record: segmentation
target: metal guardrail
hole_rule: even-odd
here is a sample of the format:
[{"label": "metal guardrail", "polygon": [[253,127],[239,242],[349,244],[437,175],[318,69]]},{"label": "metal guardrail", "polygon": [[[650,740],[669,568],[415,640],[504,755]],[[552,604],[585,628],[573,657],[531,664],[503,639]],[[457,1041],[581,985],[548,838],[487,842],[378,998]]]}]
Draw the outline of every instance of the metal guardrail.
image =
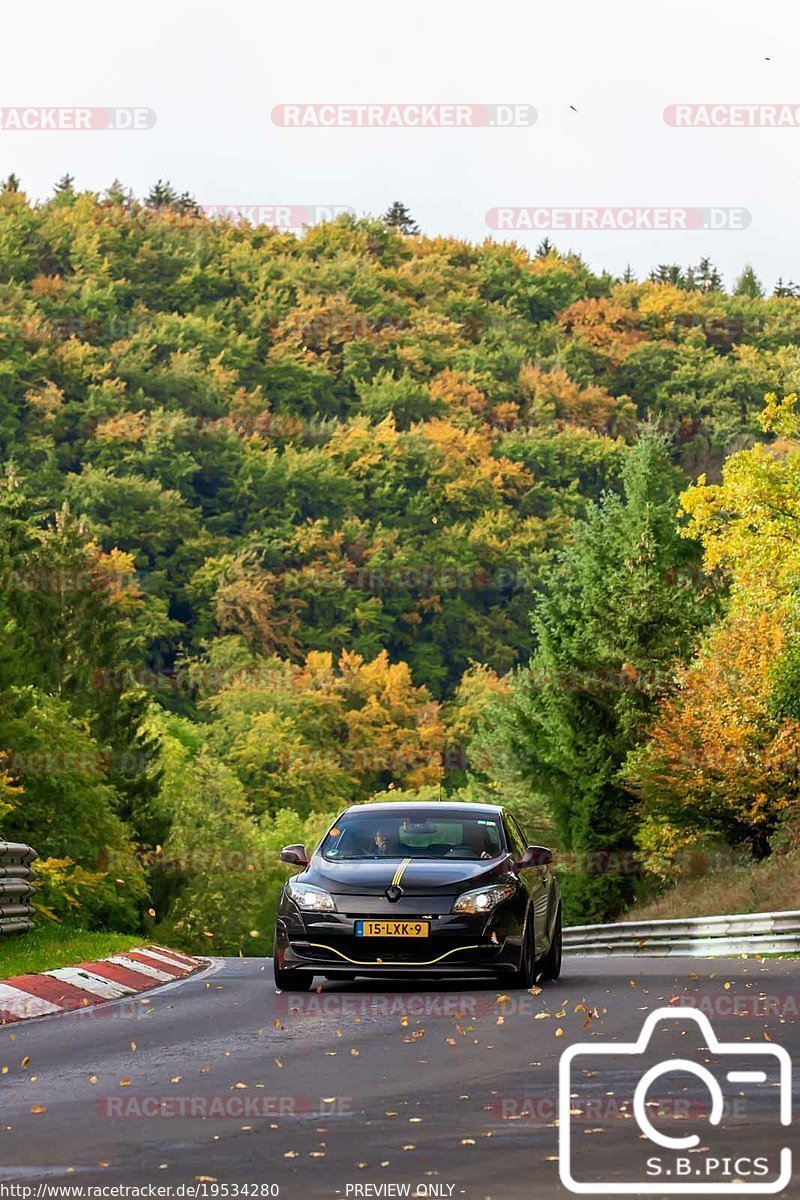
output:
[{"label": "metal guardrail", "polygon": [[38,857],[37,851],[24,844],[0,841],[0,935],[24,933],[33,928],[33,907],[32,903],[35,875],[31,865]]},{"label": "metal guardrail", "polygon": [[567,927],[564,931],[564,951],[578,955],[683,956],[712,957],[745,954],[800,954],[800,911],[784,911],[707,917]]}]

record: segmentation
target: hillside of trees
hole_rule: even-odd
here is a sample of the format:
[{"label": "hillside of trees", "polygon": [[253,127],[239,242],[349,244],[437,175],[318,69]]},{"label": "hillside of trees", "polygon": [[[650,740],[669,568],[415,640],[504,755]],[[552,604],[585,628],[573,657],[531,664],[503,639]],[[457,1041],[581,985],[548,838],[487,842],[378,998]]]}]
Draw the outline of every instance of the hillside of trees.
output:
[{"label": "hillside of trees", "polygon": [[62,181],[51,200],[33,204],[11,176],[0,197],[0,837],[31,842],[41,853],[40,919],[159,934],[188,949],[268,954],[281,845],[314,839],[343,805],[378,794],[503,800],[561,853],[569,920],[609,918],[719,851],[760,860],[795,846],[800,720],[800,433],[794,395],[800,388],[800,301],[791,283],[767,296],[749,268],[728,292],[711,264],[657,266],[646,281],[593,273],[581,259],[554,249],[424,236],[405,220],[343,217],[300,234],[204,217],[191,198],[161,184],[142,202],[116,183],[101,197]]}]

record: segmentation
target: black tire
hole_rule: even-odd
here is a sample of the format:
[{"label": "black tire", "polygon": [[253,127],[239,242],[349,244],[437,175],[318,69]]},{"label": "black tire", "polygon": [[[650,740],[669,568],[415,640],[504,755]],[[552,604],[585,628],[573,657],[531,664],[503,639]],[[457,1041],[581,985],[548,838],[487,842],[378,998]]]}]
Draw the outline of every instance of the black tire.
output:
[{"label": "black tire", "polygon": [[305,992],[310,991],[313,983],[313,976],[300,971],[286,971],[274,965],[275,986],[282,991]]},{"label": "black tire", "polygon": [[284,991],[306,992],[312,989],[313,975],[285,969],[278,967],[276,938],[273,945],[273,964],[275,985],[279,990]]},{"label": "black tire", "polygon": [[536,973],[545,979],[554,981],[558,979],[561,973],[563,941],[561,904],[559,904],[555,920],[552,942],[547,952],[541,959]]},{"label": "black tire", "polygon": [[526,928],[521,954],[519,969],[514,973],[512,987],[528,989],[534,986],[536,978],[536,967],[533,922],[533,913],[531,909],[529,923]]}]

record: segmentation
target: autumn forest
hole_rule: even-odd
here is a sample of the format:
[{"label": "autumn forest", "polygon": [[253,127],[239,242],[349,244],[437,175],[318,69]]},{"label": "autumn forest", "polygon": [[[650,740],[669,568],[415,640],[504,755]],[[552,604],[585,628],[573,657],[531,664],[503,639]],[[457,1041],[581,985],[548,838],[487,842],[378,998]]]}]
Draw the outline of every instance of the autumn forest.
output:
[{"label": "autumn forest", "polygon": [[509,805],[534,839],[556,847],[569,922],[612,919],[715,861],[756,862],[797,852],[800,707],[800,291],[788,282],[769,295],[750,268],[726,285],[709,262],[655,265],[649,279],[601,274],[551,244],[469,243],[415,232],[401,204],[379,219],[344,216],[300,233],[209,218],[168,185],[139,201],[118,183],[98,197],[63,181],[47,202],[32,203],[12,176],[0,194],[0,837],[28,842],[40,852],[39,920],[158,935],[177,948],[269,954],[281,845],[315,841],[343,805],[377,796],[488,800]]}]

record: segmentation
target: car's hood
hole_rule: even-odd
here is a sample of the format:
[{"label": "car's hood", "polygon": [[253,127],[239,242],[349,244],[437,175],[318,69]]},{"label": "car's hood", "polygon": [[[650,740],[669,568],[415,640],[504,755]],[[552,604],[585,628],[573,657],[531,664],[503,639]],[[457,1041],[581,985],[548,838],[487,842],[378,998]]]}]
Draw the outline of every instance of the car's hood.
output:
[{"label": "car's hood", "polygon": [[400,857],[336,862],[314,855],[306,871],[302,876],[303,881],[324,888],[334,894],[366,894],[383,895],[396,878],[404,895],[457,894],[469,888],[490,884],[508,872],[510,856],[505,854],[498,858],[490,860],[424,859],[404,859]]}]

